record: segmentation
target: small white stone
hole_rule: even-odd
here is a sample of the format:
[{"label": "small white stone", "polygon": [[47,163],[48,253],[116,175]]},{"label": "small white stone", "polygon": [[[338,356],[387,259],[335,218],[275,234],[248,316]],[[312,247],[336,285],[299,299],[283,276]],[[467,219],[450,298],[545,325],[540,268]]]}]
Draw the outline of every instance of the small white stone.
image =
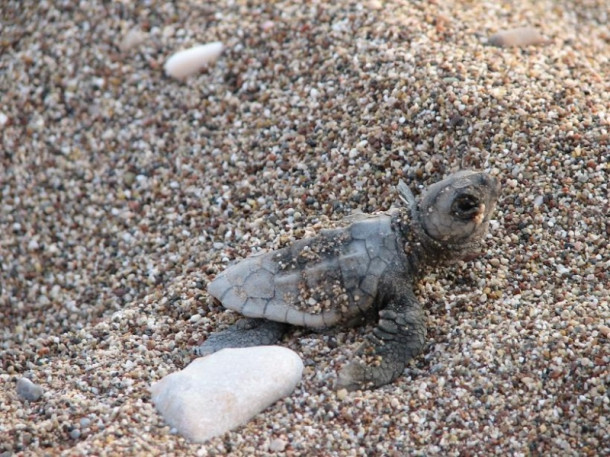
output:
[{"label": "small white stone", "polygon": [[560,275],[564,276],[569,274],[570,273],[570,269],[566,268],[564,265],[558,264],[556,267],[557,270]]},{"label": "small white stone", "polygon": [[511,46],[521,47],[545,43],[546,41],[539,31],[534,27],[527,26],[507,30],[503,30],[489,37],[488,42],[489,44],[500,47],[513,47]]},{"label": "small white stone", "polygon": [[194,323],[198,322],[202,317],[202,316],[198,314],[194,314],[189,318],[189,322]]},{"label": "small white stone", "polygon": [[303,369],[303,364],[299,356],[289,349],[277,346],[261,346],[249,348],[224,349],[216,353],[195,360],[183,370],[169,375],[152,385],[151,390],[153,403],[170,427],[175,427],[180,434],[195,442],[203,442],[246,423],[254,416],[279,399],[289,395],[300,381]]},{"label": "small white stone", "polygon": [[268,20],[261,24],[261,29],[266,32],[272,29],[275,25],[274,21]]},{"label": "small white stone", "polygon": [[492,232],[498,230],[500,226],[500,223],[496,220],[490,220],[490,232]]},{"label": "small white stone", "polygon": [[214,42],[203,45],[200,45],[184,50],[178,52],[172,55],[166,62],[164,68],[167,75],[178,79],[182,79],[197,72],[210,63],[216,60],[222,52],[224,48],[222,42]]},{"label": "small white stone", "polygon": [[126,52],[136,47],[145,42],[148,37],[146,33],[136,28],[128,31],[120,42],[119,47],[121,51]]},{"label": "small white stone", "polygon": [[269,445],[269,451],[274,452],[282,452],[284,451],[287,444],[284,440],[278,438],[271,441]]}]

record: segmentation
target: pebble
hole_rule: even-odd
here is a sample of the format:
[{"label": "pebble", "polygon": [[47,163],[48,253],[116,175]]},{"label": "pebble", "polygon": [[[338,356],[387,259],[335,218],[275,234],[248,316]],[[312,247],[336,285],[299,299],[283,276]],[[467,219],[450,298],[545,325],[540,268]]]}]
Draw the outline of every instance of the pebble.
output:
[{"label": "pebble", "polygon": [[135,28],[130,30],[125,34],[123,38],[119,44],[119,48],[122,52],[126,52],[136,47],[145,42],[148,37],[146,33],[139,29]]},{"label": "pebble", "polygon": [[488,43],[494,46],[503,47],[524,47],[530,45],[541,44],[545,42],[545,39],[536,28],[528,26],[529,27],[522,27],[500,31],[488,38]]},{"label": "pebble", "polygon": [[343,400],[347,397],[348,393],[349,392],[345,389],[344,388],[337,390],[336,394],[338,399],[338,400],[342,401]]},{"label": "pebble", "polygon": [[300,381],[303,369],[303,364],[299,356],[292,350],[278,346],[261,346],[251,348],[225,349],[205,357],[196,359],[184,369],[165,377],[151,386],[152,400],[156,407],[167,423],[182,435],[195,442],[202,442],[246,423],[253,417],[279,399],[289,395]]},{"label": "pebble", "polygon": [[91,424],[91,420],[90,419],[85,417],[80,419],[80,425],[82,428],[86,428],[87,427]]},{"label": "pebble", "polygon": [[274,439],[270,442],[269,446],[269,450],[272,452],[283,452],[285,449],[287,444],[285,440],[279,439]]},{"label": "pebble", "polygon": [[22,377],[17,382],[16,388],[18,396],[22,399],[28,401],[37,401],[43,395],[43,391],[42,387],[34,383],[30,380],[28,378]]},{"label": "pebble", "polygon": [[207,44],[195,46],[191,48],[176,52],[166,62],[164,67],[167,75],[177,79],[183,79],[197,72],[203,68],[208,64],[216,60],[225,48],[221,42],[213,42]]}]

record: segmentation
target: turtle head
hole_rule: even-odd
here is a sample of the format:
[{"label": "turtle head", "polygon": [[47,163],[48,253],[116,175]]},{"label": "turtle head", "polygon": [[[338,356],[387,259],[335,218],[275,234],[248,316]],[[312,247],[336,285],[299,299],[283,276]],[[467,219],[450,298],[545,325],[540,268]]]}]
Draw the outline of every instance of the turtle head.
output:
[{"label": "turtle head", "polygon": [[471,253],[472,247],[484,237],[500,191],[499,182],[493,177],[483,172],[462,171],[452,175],[428,188],[422,196],[419,204],[418,211],[421,226],[426,236],[432,239],[437,249],[446,250],[443,257],[449,257],[458,258]]}]

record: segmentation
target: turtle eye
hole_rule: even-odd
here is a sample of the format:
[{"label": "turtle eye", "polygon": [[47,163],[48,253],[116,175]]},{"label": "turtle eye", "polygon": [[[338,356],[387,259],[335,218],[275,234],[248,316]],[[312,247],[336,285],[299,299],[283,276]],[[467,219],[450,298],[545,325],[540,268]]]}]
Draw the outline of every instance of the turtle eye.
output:
[{"label": "turtle eye", "polygon": [[453,215],[460,219],[468,220],[473,218],[478,215],[480,208],[480,203],[479,199],[471,195],[459,195],[454,201],[451,208]]}]

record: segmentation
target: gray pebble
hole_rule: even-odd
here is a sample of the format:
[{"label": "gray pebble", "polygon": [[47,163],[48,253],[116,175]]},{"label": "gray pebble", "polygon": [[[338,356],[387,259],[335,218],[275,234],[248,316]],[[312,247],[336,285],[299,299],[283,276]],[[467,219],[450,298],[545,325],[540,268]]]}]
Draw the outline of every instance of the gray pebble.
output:
[{"label": "gray pebble", "polygon": [[43,392],[42,387],[34,383],[27,378],[23,377],[18,380],[16,387],[17,393],[19,397],[23,400],[30,401],[37,401],[42,396]]},{"label": "gray pebble", "polygon": [[85,428],[89,426],[91,422],[90,418],[84,417],[80,419],[80,424],[81,428]]}]

